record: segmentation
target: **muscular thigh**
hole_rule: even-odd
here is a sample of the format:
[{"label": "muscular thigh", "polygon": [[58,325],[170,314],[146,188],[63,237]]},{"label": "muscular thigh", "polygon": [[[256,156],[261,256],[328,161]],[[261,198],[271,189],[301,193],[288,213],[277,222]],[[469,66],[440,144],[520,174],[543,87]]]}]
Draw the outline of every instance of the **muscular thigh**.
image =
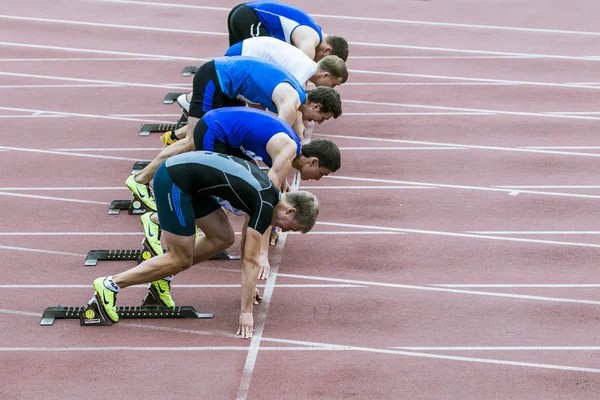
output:
[{"label": "muscular thigh", "polygon": [[158,215],[161,227],[165,231],[180,236],[191,236],[195,234],[195,213],[192,196],[181,191],[171,178],[164,163],[158,169],[154,177],[153,188],[154,186],[154,195],[157,206]]},{"label": "muscular thigh", "polygon": [[240,4],[231,11],[228,18],[229,40],[231,46],[248,38],[260,36],[270,36],[270,35],[254,11],[243,4]]}]

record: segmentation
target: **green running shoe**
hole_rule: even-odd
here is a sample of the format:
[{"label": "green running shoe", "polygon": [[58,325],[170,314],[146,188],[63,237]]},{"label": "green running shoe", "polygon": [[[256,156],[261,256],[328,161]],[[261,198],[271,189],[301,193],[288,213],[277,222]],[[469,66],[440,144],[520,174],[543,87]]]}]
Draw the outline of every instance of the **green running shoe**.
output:
[{"label": "green running shoe", "polygon": [[135,174],[131,174],[125,182],[127,187],[131,190],[135,198],[145,205],[149,209],[153,211],[157,211],[157,207],[155,202],[152,197],[150,189],[148,184],[139,183],[135,181]]},{"label": "green running shoe", "polygon": [[159,297],[160,302],[165,306],[169,308],[175,308],[175,303],[171,296],[171,282],[163,279],[159,279],[161,280],[154,281],[150,283],[150,286],[154,288]]},{"label": "green running shoe", "polygon": [[100,302],[106,313],[109,319],[113,322],[119,322],[119,317],[117,313],[116,303],[117,293],[105,287],[104,283],[105,277],[100,277],[94,280],[93,284],[97,294],[100,299]]},{"label": "green running shoe", "polygon": [[160,255],[165,254],[161,244],[161,232],[160,226],[152,221],[151,217],[155,212],[147,212],[142,215],[140,219],[143,227],[145,236],[151,248],[155,255]]}]

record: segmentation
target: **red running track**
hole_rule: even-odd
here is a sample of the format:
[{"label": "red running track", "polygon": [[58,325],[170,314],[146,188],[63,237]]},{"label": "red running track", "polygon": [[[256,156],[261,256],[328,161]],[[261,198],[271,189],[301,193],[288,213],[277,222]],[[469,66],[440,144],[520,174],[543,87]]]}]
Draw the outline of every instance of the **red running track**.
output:
[{"label": "red running track", "polygon": [[[57,321],[54,327],[39,327],[41,312],[50,305],[83,305],[92,294],[91,283],[96,276],[116,273],[132,266],[131,262],[100,263],[94,268],[83,268],[85,253],[92,248],[136,248],[142,238],[138,217],[106,215],[109,201],[129,196],[123,184],[134,161],[152,158],[161,146],[157,136],[138,137],[140,123],[176,121],[178,107],[161,105],[165,92],[189,89],[191,80],[181,76],[182,68],[222,54],[227,46],[225,18],[236,2],[163,2],[83,0],[79,2],[36,0],[3,4],[0,16],[0,115],[4,129],[0,148],[3,221],[0,231],[0,351],[4,367],[0,373],[0,399],[98,399],[117,394],[122,398],[279,399],[600,399],[600,344],[598,340],[600,222],[598,169],[600,157],[597,135],[600,94],[598,3],[551,0],[543,2],[406,1],[402,2],[292,1],[314,15],[327,32],[341,34],[351,42],[350,81],[339,89],[344,100],[344,116],[317,127],[313,137],[334,139],[343,150],[343,169],[328,179],[300,184],[318,195],[323,209],[314,233],[289,236],[272,251],[273,276],[261,286],[266,300],[256,309],[257,333],[251,341],[235,338],[239,293],[239,265],[235,262],[208,262],[178,276],[173,285],[176,301],[216,315],[212,320],[129,320],[105,329],[83,329],[74,321]],[[119,305],[138,304],[146,289],[130,288],[119,296]]]}]

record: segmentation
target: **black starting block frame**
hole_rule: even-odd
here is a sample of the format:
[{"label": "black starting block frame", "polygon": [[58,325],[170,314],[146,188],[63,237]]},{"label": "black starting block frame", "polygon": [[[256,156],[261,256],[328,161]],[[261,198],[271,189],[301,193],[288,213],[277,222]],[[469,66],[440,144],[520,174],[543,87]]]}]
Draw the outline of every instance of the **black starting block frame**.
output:
[{"label": "black starting block frame", "polygon": [[145,207],[143,203],[138,200],[135,197],[131,200],[115,200],[110,203],[109,208],[108,215],[119,215],[121,210],[128,210],[128,215],[140,215],[145,213],[151,211]]},{"label": "black starting block frame", "polygon": [[[130,261],[135,260],[138,264],[155,256],[156,255],[147,242],[147,239],[144,239],[141,250],[90,250],[87,255],[84,265],[85,267],[96,266],[99,261]],[[210,260],[223,260],[225,261],[240,260],[240,256],[231,255],[228,251],[225,250],[211,257]]]},{"label": "black starting block frame", "polygon": [[[178,306],[173,308],[169,308],[162,305],[154,288],[150,287],[142,306],[124,307],[118,307],[117,312],[119,319],[134,318],[192,318],[197,319],[214,317],[214,313],[201,313],[191,306]],[[66,307],[62,306],[45,308],[40,324],[42,326],[53,326],[55,319],[80,319],[80,326],[110,326],[113,322],[109,319],[100,303],[101,300],[96,292],[93,297],[89,300],[87,306],[81,307]]]},{"label": "black starting block frame", "polygon": [[179,96],[185,93],[181,92],[169,92],[165,97],[163,103],[166,104],[171,104],[176,101]]},{"label": "black starting block frame", "polygon": [[183,122],[174,123],[154,124],[145,124],[141,125],[140,130],[140,136],[147,136],[151,134],[149,133],[156,132],[163,133],[169,131],[174,131],[182,127],[187,125],[187,121]]},{"label": "black starting block frame", "polygon": [[181,75],[185,77],[190,76],[196,73],[199,68],[198,66],[185,66]]}]

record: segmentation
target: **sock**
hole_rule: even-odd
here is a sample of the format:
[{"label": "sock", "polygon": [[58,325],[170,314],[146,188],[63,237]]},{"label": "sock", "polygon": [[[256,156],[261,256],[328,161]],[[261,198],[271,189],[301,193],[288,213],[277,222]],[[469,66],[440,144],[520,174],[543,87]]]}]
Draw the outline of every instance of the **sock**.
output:
[{"label": "sock", "polygon": [[107,277],[106,277],[103,283],[106,288],[116,293],[118,293],[120,290],[119,286],[115,283],[112,277],[113,276],[109,276]]},{"label": "sock", "polygon": [[166,281],[171,282],[173,278],[173,276],[169,276],[167,277],[161,278]]}]

